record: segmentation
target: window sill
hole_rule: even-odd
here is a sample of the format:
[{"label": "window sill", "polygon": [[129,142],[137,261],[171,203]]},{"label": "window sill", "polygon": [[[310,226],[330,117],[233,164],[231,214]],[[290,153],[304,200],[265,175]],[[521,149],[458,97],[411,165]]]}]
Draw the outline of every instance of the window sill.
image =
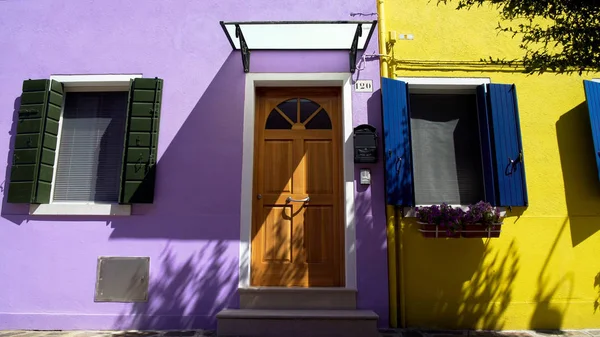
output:
[{"label": "window sill", "polygon": [[[403,210],[403,216],[406,218],[416,218],[416,208],[419,207],[432,206],[430,205],[418,205],[415,207],[404,207]],[[468,205],[455,205],[453,204],[449,206],[451,206],[454,208],[460,208],[464,211],[467,211],[469,207]],[[497,207],[500,212],[501,216],[506,216],[506,208],[504,207]]]},{"label": "window sill", "polygon": [[131,205],[111,204],[73,203],[57,203],[53,204],[30,204],[29,215],[83,215],[106,216],[126,216],[131,215]]}]

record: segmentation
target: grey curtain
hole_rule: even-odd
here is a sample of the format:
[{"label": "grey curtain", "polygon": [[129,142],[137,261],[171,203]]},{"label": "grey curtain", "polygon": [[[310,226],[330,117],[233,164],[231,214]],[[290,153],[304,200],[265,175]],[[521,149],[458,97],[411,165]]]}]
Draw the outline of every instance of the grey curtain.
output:
[{"label": "grey curtain", "polygon": [[482,169],[476,100],[475,95],[465,94],[410,94],[410,101],[411,133],[414,175],[415,200],[416,204],[438,204],[444,202],[454,204],[467,204],[476,202],[484,198]]}]

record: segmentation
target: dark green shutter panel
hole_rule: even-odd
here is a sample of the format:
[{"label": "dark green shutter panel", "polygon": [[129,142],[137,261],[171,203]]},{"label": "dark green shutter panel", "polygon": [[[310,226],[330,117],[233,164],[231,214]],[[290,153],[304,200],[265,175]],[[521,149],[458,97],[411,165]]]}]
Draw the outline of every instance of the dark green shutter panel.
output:
[{"label": "dark green shutter panel", "polygon": [[119,202],[124,204],[141,203],[153,203],[156,172],[157,150],[163,79],[138,78],[132,81],[129,96],[128,110],[123,159],[123,168],[121,176],[121,185]]},{"label": "dark green shutter panel", "polygon": [[7,201],[11,203],[49,203],[54,169],[55,155],[60,116],[62,108],[64,94],[62,84],[58,82],[45,79],[39,80],[24,80],[23,85],[23,90],[19,109],[13,157]]}]

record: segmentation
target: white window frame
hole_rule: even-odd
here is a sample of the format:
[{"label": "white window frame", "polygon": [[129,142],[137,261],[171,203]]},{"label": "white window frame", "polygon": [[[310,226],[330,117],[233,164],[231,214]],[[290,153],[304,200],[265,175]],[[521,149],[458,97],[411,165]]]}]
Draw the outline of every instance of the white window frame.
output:
[{"label": "white window frame", "polygon": [[[131,215],[131,205],[125,205],[114,203],[88,202],[54,202],[54,190],[56,178],[58,158],[63,121],[64,103],[59,122],[59,129],[57,137],[57,147],[55,153],[54,171],[50,195],[50,204],[30,204],[29,215],[85,215],[108,216],[124,216]],[[141,78],[143,74],[111,74],[109,75],[51,75],[49,80],[53,80],[63,83],[65,94],[69,92],[85,92],[96,91],[100,92],[113,91],[129,91],[130,79]]]},{"label": "white window frame", "polygon": [[[431,93],[443,91],[446,94],[459,93],[467,91],[475,93],[476,88],[480,85],[491,83],[491,79],[487,77],[475,78],[438,77],[402,77],[400,78],[395,78],[395,80],[406,82],[409,89],[409,93]],[[404,207],[404,217],[416,217],[416,207],[432,206],[430,205],[420,205],[420,204],[413,207]],[[451,206],[455,208],[460,208],[464,210],[468,210],[468,205],[451,204]],[[505,211],[504,208],[499,208],[504,215]]]}]

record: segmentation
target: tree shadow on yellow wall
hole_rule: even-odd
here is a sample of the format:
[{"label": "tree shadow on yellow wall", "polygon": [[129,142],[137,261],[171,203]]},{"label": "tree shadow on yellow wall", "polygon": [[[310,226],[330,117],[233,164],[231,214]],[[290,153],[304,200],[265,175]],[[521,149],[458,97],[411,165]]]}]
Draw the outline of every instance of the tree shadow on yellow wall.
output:
[{"label": "tree shadow on yellow wall", "polygon": [[595,278],[594,283],[594,288],[597,288],[598,294],[596,299],[594,302],[594,313],[595,313],[599,310],[600,306],[600,273],[598,273]]},{"label": "tree shadow on yellow wall", "polygon": [[[564,314],[567,310],[571,300],[573,290],[574,276],[572,272],[564,273],[558,280],[552,280],[549,271],[553,268],[550,268],[550,262],[558,245],[562,235],[564,234],[568,220],[567,222],[566,218],[557,235],[551,248],[547,254],[546,259],[542,265],[537,281],[538,287],[533,299],[533,301],[536,305],[535,309],[530,321],[530,327],[532,330],[545,331],[560,331],[563,321]],[[561,291],[560,297],[567,299],[566,303],[553,302],[553,299],[558,296],[559,291]],[[568,289],[568,293],[564,291]]]},{"label": "tree shadow on yellow wall", "polygon": [[460,324],[467,326],[476,326],[482,329],[493,329],[495,330],[504,328],[503,314],[506,310],[512,299],[512,285],[519,271],[519,257],[514,239],[505,252],[495,251],[491,249],[488,242],[485,247],[484,256],[480,267],[469,283],[463,290],[463,295],[464,302],[459,309],[458,316]]},{"label": "tree shadow on yellow wall", "polygon": [[591,131],[591,127],[586,103],[582,102],[560,117],[556,124],[556,129],[564,183],[567,211],[569,219],[572,245],[576,246],[600,230],[600,187]]},{"label": "tree shadow on yellow wall", "polygon": [[[410,304],[406,314],[408,326],[435,329],[482,329],[499,330],[504,328],[504,314],[512,300],[512,287],[520,267],[518,249],[514,239],[507,248],[499,249],[490,246],[490,239],[436,239],[413,238],[405,241],[406,250],[415,256],[405,256],[406,284],[406,302]],[[406,231],[416,231],[417,224],[408,224]],[[409,272],[419,277],[411,278]],[[421,313],[418,318],[412,313]],[[422,313],[428,313],[425,318]],[[415,259],[418,253],[419,259]]]}]

